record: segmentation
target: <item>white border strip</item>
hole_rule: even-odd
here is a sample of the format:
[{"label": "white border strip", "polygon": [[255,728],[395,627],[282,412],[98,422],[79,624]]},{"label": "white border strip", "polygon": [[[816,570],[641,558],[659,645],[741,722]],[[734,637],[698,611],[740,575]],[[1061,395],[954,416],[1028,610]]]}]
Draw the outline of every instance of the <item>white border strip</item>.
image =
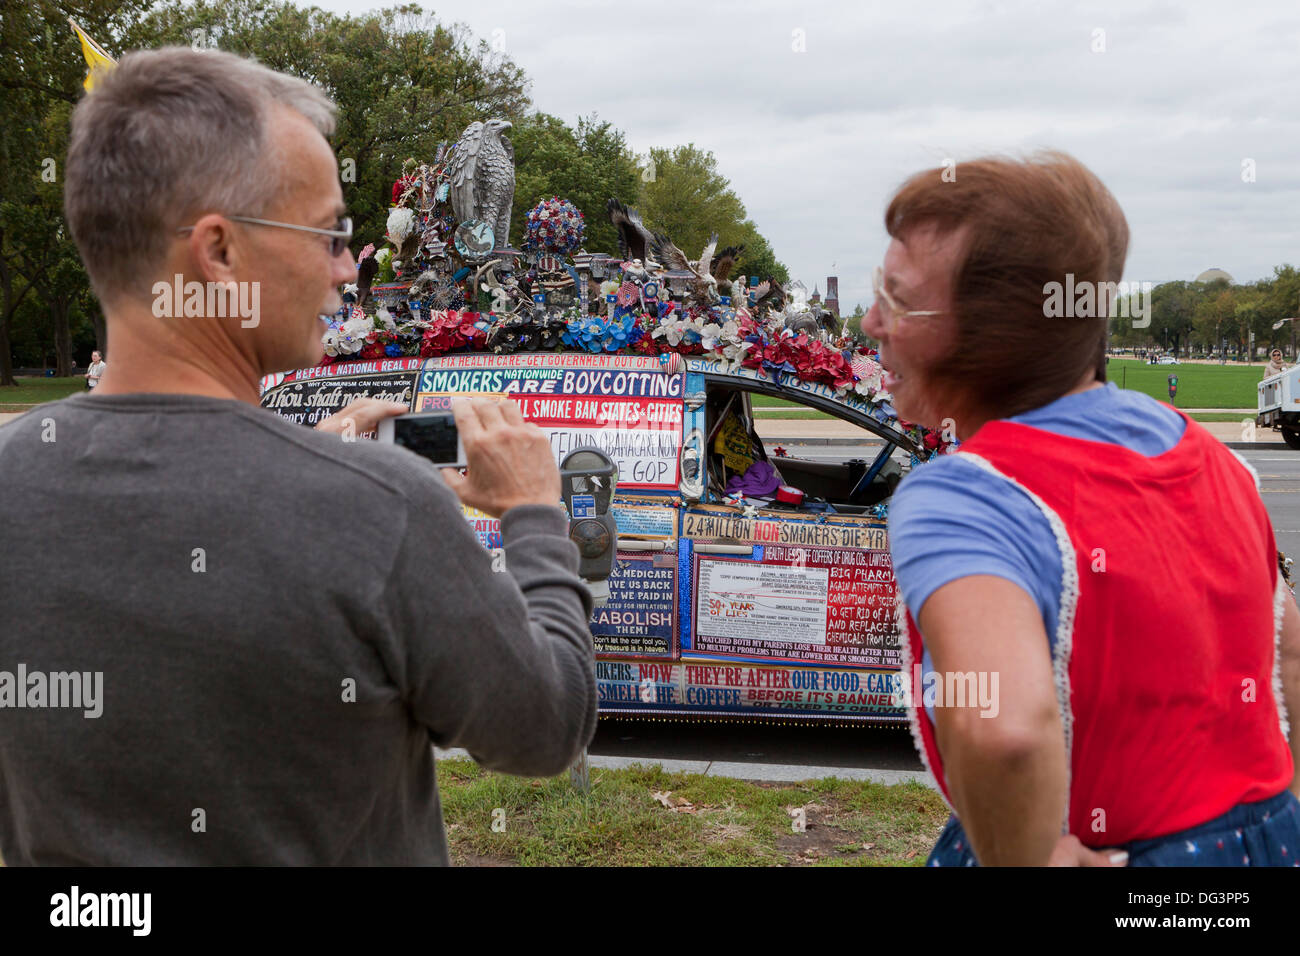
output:
[{"label": "white border strip", "polygon": [[1281,660],[1281,642],[1285,605],[1285,600],[1292,595],[1279,568],[1274,598],[1274,658],[1272,672],[1272,691],[1278,714],[1280,729],[1285,739],[1290,740],[1290,726],[1282,679]]},{"label": "white border strip", "polygon": [[939,784],[938,779],[931,764],[921,731],[920,712],[924,702],[913,699],[912,684],[913,664],[910,641],[910,630],[907,619],[907,606],[900,587],[895,617],[899,632],[901,675],[905,685],[903,691],[910,706],[906,708],[909,729],[916,749],[922,762],[925,772],[933,783],[933,788],[940,794],[948,808],[955,813],[955,808]]},{"label": "white border strip", "polygon": [[[1278,714],[1280,728],[1284,737],[1289,740],[1290,736],[1289,714],[1287,710],[1282,680],[1281,663],[1281,640],[1284,616],[1285,600],[1291,594],[1280,567],[1277,570],[1277,584],[1275,589],[1273,609],[1274,621],[1274,659],[1272,671],[1272,690]],[[1228,449],[1231,453],[1249,473],[1258,492],[1261,488],[1261,481],[1257,470],[1239,453],[1233,449]]]}]

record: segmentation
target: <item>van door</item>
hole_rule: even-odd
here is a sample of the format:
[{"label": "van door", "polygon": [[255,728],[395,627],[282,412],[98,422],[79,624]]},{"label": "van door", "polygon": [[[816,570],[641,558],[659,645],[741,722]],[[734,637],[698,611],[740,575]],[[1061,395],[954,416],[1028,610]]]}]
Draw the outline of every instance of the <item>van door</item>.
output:
[{"label": "van door", "polygon": [[[698,360],[691,360],[687,383],[687,427],[700,433],[702,487],[695,502],[685,502],[679,547],[681,664],[677,692],[692,712],[733,715],[781,715],[789,718],[894,722],[902,718],[899,634],[895,619],[897,591],[889,556],[886,523],[880,507],[908,459],[907,451],[896,452],[895,431],[871,428],[852,440],[862,457],[846,462],[778,457],[775,444],[758,436],[750,388],[768,379],[713,374]],[[785,483],[815,490],[798,506],[783,507],[752,494],[727,496],[726,479],[746,472],[757,461],[767,461]],[[877,425],[870,409],[844,406],[844,422]],[[793,408],[803,408],[798,387],[780,392]],[[816,392],[824,409],[834,393]]]}]

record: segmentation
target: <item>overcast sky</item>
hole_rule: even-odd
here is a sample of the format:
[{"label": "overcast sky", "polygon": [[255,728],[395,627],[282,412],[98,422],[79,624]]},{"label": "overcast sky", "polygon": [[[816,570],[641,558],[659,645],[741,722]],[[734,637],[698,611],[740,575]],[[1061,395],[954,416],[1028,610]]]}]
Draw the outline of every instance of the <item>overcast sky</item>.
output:
[{"label": "overcast sky", "polygon": [[[1226,269],[1240,283],[1267,276],[1278,263],[1300,263],[1300,69],[1300,3],[1163,0],[1088,3],[1012,2],[713,0],[607,3],[590,0],[451,0],[431,8],[441,22],[462,22],[483,39],[497,37],[530,78],[534,107],[569,121],[594,112],[624,131],[634,151],[691,142],[713,153],[755,222],[794,277],[825,292],[825,276],[839,274],[842,308],[871,303],[870,274],[888,243],[880,220],[891,193],[911,171],[994,152],[1021,153],[1043,147],[1067,150],[1093,169],[1115,193],[1129,220],[1132,236],[1125,279],[1132,281],[1191,279],[1210,266]],[[330,11],[359,13],[382,4],[344,0],[316,0]],[[1245,161],[1253,160],[1254,182],[1242,181]]]}]

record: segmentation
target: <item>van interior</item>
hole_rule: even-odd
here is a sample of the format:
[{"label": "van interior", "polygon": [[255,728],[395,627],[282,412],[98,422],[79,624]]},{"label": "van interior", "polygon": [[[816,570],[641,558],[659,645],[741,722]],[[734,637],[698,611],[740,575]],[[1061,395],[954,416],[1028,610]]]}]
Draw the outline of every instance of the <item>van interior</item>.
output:
[{"label": "van interior", "polygon": [[[726,497],[729,483],[735,488],[748,462],[766,462],[774,468],[781,484],[803,491],[803,501],[795,506],[775,502],[770,506],[848,514],[862,514],[891,496],[911,460],[908,452],[862,428],[862,437],[879,443],[860,446],[860,453],[839,461],[810,454],[816,446],[802,446],[799,450],[805,457],[777,453],[778,442],[762,439],[756,432],[751,390],[710,383],[706,390],[706,460],[710,496],[716,500]],[[767,496],[746,495],[750,503],[762,503]]]}]

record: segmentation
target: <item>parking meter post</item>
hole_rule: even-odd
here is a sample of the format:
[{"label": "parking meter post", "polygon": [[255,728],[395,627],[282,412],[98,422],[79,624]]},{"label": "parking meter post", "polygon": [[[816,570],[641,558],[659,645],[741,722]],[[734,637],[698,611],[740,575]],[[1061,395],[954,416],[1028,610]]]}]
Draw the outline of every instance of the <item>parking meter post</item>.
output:
[{"label": "parking meter post", "polygon": [[584,747],[576,762],[570,769],[570,779],[573,786],[580,792],[585,794],[590,793],[590,774],[588,753],[586,748]]},{"label": "parking meter post", "polygon": [[[608,577],[612,571],[617,543],[617,526],[611,508],[618,477],[617,467],[608,455],[592,446],[572,450],[561,462],[560,469],[563,503],[570,516],[570,538],[578,548],[580,556],[579,574],[592,595],[593,605],[601,606],[609,600]],[[577,761],[570,769],[570,778],[574,787],[583,793],[590,793],[590,778],[588,756],[585,746]]]},{"label": "parking meter post", "polygon": [[612,570],[617,538],[617,526],[611,510],[612,500],[617,481],[617,468],[608,456],[596,448],[585,447],[576,449],[566,455],[560,466],[563,503],[570,516],[570,538],[577,545],[580,554],[579,575],[589,583],[605,582]]}]

